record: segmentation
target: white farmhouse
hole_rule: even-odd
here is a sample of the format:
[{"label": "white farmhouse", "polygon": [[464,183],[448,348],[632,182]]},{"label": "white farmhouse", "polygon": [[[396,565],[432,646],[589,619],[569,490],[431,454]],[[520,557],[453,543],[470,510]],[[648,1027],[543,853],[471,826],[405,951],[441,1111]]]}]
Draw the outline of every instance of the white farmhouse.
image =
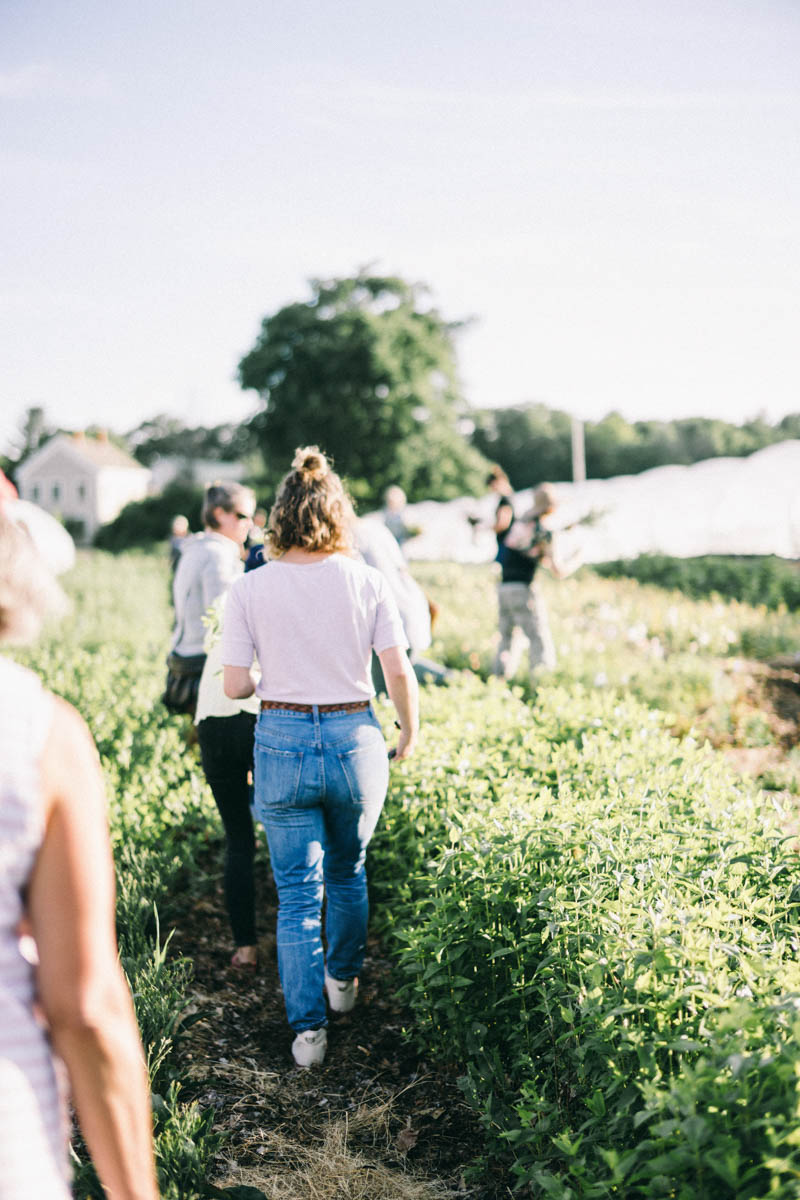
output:
[{"label": "white farmhouse", "polygon": [[78,433],[56,435],[26,460],[15,472],[21,498],[32,502],[68,523],[77,541],[91,542],[98,528],[114,519],[128,502],[143,499],[148,493],[150,472],[129,455],[112,444],[103,433],[93,436]]}]

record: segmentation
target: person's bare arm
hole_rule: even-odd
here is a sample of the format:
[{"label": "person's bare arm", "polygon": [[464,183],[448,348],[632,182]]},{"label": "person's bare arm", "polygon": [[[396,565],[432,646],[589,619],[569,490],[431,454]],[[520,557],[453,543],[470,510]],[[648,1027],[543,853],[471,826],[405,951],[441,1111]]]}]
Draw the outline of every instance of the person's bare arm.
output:
[{"label": "person's bare arm", "polygon": [[27,892],[27,914],[40,957],[37,978],[39,999],[50,1028],[53,1045],[67,1067],[79,1121],[97,1172],[111,1200],[158,1200],[152,1145],[152,1117],[144,1058],[130,994],[118,960],[114,919],[114,876],[101,771],[90,733],[76,711],[61,700],[57,702],[41,765],[47,827]]},{"label": "person's bare arm", "polygon": [[417,680],[405,649],[398,647],[390,647],[380,653],[379,657],[389,695],[397,712],[400,731],[395,756],[396,760],[408,757],[415,749],[419,726],[419,694]]},{"label": "person's bare arm", "polygon": [[574,573],[583,563],[583,558],[580,546],[574,546],[570,552],[565,554],[558,539],[554,539],[542,559],[542,565],[548,568],[558,580],[562,580]]},{"label": "person's bare arm", "polygon": [[244,699],[252,695],[255,691],[256,683],[250,668],[226,665],[223,668],[223,686],[226,696],[232,699]]},{"label": "person's bare arm", "polygon": [[513,517],[513,508],[509,505],[503,505],[498,508],[492,527],[495,533],[503,533],[507,531],[511,524]]},{"label": "person's bare arm", "polygon": [[565,575],[560,566],[549,552],[540,552],[539,559],[540,565],[550,570],[553,575],[559,579],[563,579]]}]

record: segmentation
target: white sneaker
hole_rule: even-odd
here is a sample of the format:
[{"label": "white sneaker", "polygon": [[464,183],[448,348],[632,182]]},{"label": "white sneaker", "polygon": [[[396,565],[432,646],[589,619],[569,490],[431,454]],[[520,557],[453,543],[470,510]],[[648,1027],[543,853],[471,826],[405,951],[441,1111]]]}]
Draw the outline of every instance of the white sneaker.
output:
[{"label": "white sneaker", "polygon": [[327,1047],[327,1035],[325,1027],[320,1029],[303,1031],[296,1036],[292,1045],[292,1051],[294,1059],[297,1065],[304,1068],[319,1065],[324,1061]]},{"label": "white sneaker", "polygon": [[328,974],[326,969],[325,974],[325,987],[330,1008],[336,1013],[345,1013],[351,1011],[354,1006],[359,987],[357,978],[341,981],[335,979]]}]

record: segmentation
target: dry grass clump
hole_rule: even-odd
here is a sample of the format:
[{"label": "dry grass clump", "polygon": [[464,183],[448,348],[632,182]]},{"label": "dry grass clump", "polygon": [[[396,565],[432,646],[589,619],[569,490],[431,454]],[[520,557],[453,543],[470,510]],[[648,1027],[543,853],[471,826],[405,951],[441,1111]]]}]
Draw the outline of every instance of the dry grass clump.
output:
[{"label": "dry grass clump", "polygon": [[[449,1200],[458,1194],[440,1183],[419,1179],[406,1167],[403,1132],[392,1140],[388,1122],[390,1104],[371,1107],[361,1106],[355,1113],[331,1122],[320,1131],[321,1136],[306,1144],[288,1138],[278,1130],[264,1131],[257,1151],[265,1160],[263,1168],[240,1168],[232,1161],[227,1162],[224,1179],[216,1180],[218,1187],[248,1186],[260,1189],[269,1200]],[[384,1151],[394,1149],[395,1168],[391,1169],[381,1162],[370,1161],[361,1151],[350,1146],[355,1135],[361,1141],[376,1147],[382,1142]]]}]

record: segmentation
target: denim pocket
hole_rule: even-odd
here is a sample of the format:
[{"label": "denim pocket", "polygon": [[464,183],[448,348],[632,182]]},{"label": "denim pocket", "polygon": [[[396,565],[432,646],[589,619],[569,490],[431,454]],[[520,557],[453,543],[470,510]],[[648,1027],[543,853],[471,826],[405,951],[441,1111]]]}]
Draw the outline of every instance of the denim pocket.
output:
[{"label": "denim pocket", "polygon": [[255,809],[257,813],[272,808],[290,805],[296,802],[299,790],[303,759],[303,751],[274,748],[256,742],[255,753]]},{"label": "denim pocket", "polygon": [[364,725],[359,732],[359,742],[346,751],[339,751],[337,755],[353,803],[359,806],[376,802],[382,804],[388,787],[389,773],[388,758],[384,739],[379,726]]}]

